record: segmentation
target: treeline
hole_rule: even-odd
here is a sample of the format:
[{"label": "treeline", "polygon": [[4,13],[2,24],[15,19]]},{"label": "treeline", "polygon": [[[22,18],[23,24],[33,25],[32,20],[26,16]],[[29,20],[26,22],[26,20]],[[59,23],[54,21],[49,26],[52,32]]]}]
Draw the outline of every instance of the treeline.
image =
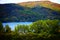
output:
[{"label": "treeline", "polygon": [[60,40],[60,20],[40,20],[38,21],[31,23],[33,24],[27,25],[18,25],[14,27],[16,28],[12,31],[10,27],[8,26],[10,25],[6,25],[4,28],[1,22],[0,25],[0,40]]}]

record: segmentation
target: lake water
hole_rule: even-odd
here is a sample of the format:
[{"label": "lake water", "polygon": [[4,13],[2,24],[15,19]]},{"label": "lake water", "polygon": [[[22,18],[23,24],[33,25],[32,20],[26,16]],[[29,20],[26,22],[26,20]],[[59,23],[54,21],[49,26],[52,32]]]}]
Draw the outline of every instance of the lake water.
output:
[{"label": "lake water", "polygon": [[10,25],[8,26],[12,29],[10,30],[14,30],[15,26],[19,24],[20,25],[28,25],[32,23],[33,22],[11,22],[7,23],[3,23],[4,28],[5,26],[6,25]]}]

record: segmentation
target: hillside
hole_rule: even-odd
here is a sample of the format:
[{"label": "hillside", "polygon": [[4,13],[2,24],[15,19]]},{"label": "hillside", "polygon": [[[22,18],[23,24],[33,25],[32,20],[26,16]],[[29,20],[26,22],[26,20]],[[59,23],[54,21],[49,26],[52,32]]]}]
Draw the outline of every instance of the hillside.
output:
[{"label": "hillside", "polygon": [[56,11],[49,8],[48,8],[41,6],[38,5],[33,7],[27,7],[17,4],[0,4],[0,21],[5,22],[33,22],[39,20],[40,20],[53,19],[51,20],[56,19],[60,19],[60,14]]},{"label": "hillside", "polygon": [[18,3],[20,5],[27,7],[33,7],[39,5],[44,7],[49,8],[56,11],[60,11],[60,4],[55,3],[48,1],[36,1],[32,2],[28,2]]}]

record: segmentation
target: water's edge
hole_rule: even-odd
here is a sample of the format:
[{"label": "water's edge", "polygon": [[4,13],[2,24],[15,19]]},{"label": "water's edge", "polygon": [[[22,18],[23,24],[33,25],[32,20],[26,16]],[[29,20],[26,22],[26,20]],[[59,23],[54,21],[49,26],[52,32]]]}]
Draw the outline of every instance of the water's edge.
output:
[{"label": "water's edge", "polygon": [[28,25],[32,23],[33,22],[9,22],[5,23],[2,23],[5,28],[5,25],[10,25],[8,26],[12,29],[10,30],[14,30],[14,27],[18,25],[18,24],[21,25]]}]

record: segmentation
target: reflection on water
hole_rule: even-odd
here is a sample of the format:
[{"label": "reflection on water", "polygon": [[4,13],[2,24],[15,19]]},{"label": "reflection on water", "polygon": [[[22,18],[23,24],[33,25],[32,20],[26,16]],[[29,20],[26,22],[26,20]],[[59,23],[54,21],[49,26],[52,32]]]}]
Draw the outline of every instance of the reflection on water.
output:
[{"label": "reflection on water", "polygon": [[22,25],[28,25],[32,23],[33,22],[11,22],[7,23],[3,23],[4,28],[6,26],[4,25],[9,25],[12,30],[14,29],[14,28],[17,24]]}]

